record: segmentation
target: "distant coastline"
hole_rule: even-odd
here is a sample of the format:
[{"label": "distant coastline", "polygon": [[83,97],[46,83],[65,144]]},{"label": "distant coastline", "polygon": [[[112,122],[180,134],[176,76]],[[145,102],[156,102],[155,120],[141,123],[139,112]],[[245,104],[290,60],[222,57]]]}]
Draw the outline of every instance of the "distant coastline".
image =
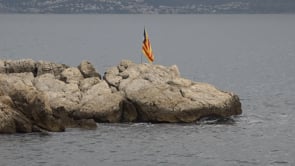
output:
[{"label": "distant coastline", "polygon": [[258,1],[244,0],[221,0],[217,1],[199,0],[175,0],[171,1],[167,0],[131,0],[127,1],[119,0],[87,0],[83,1],[71,0],[57,0],[53,1],[47,0],[43,0],[39,1],[31,0],[24,1],[20,0],[2,0],[0,3],[0,13],[40,14],[113,14],[295,14],[295,0],[286,0],[282,2],[281,0],[262,0]]}]

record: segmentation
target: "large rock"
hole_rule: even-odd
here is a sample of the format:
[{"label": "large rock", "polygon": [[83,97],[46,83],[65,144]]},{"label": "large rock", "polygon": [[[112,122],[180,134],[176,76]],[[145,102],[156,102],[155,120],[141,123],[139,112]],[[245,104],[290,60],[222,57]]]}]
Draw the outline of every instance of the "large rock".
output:
[{"label": "large rock", "polygon": [[36,69],[35,68],[36,74],[33,75],[38,76],[49,73],[54,75],[55,77],[59,79],[62,72],[70,66],[64,65],[66,64],[61,64],[45,61],[39,61],[35,63]]},{"label": "large rock", "polygon": [[[106,82],[104,81],[99,81],[98,83],[91,86],[88,90],[83,93],[83,97],[81,101],[82,104],[86,103],[90,100],[99,96],[105,95],[107,94],[111,94],[112,92],[110,88]],[[87,80],[91,81],[90,79]]]},{"label": "large rock", "polygon": [[198,83],[194,83],[188,87],[171,85],[167,84],[152,84],[155,86],[148,86],[140,88],[135,92],[131,87],[135,84],[142,83],[142,80],[134,80],[126,88],[126,95],[128,99],[132,101],[138,110],[140,117],[140,121],[168,122],[194,122],[202,117],[211,116],[228,117],[232,115],[236,115],[241,113],[239,99],[234,95],[229,93],[225,93],[218,90],[214,87],[208,84]]},{"label": "large rock", "polygon": [[[80,110],[79,110],[74,113],[74,117],[77,119],[81,118],[84,119],[93,119],[98,122],[121,122],[122,118],[122,103],[124,99],[124,97],[121,93],[117,92],[118,93],[113,93],[108,85],[105,81],[99,81],[98,83],[92,86],[86,91],[83,93],[83,97],[81,101],[81,106]],[[93,80],[89,79],[88,79],[91,84]]]},{"label": "large rock", "polygon": [[165,122],[193,122],[198,120],[203,117],[211,116],[226,117],[241,114],[241,104],[238,97],[232,93],[224,92],[217,89],[214,86],[204,83],[193,82],[187,79],[181,78],[177,66],[165,67],[160,65],[144,64],[134,64],[129,61],[122,61],[119,66],[114,67],[107,71],[104,77],[109,84],[120,91],[125,93],[125,97],[133,104],[137,111],[138,115],[138,121]]},{"label": "large rock", "polygon": [[237,95],[219,90],[210,84],[191,81],[180,77],[180,73],[176,65],[169,67],[159,65],[147,64],[136,64],[130,61],[124,60],[118,65],[107,70],[102,81],[90,62],[84,61],[76,68],[50,62],[27,60],[18,60],[14,61],[8,60],[0,61],[0,133],[27,132],[47,130],[48,131],[64,131],[66,127],[78,127],[95,128],[97,122],[194,122],[203,117],[229,117],[233,115],[241,114],[241,104]]},{"label": "large rock", "polygon": [[[73,78],[71,77],[67,77],[67,81],[71,83],[66,83],[60,80],[56,79],[54,75],[50,74],[44,74],[36,78],[32,81],[37,90],[42,92],[47,96],[49,105],[52,110],[54,115],[62,120],[63,124],[67,127],[83,127],[83,121],[75,121],[72,116],[73,112],[74,112],[80,109],[80,102],[82,95],[79,88],[76,80],[70,78]],[[92,126],[96,128],[96,125],[93,121]],[[87,121],[86,123],[86,127],[89,128],[88,125],[89,126]]]},{"label": "large rock", "polygon": [[7,133],[24,132],[22,133],[28,132],[32,132],[33,126],[33,125],[29,119],[24,115],[20,112],[19,112],[12,108],[13,104],[13,103],[10,97],[8,96],[0,96],[0,133]]},{"label": "large rock", "polygon": [[0,73],[6,73],[6,62],[2,60],[0,60]]},{"label": "large rock", "polygon": [[155,84],[159,84],[164,83],[177,77],[180,77],[179,71],[176,65],[174,65],[170,67],[165,67],[160,65],[144,64],[136,64],[132,62],[127,60],[123,60],[118,66],[108,69],[104,76],[104,79],[112,86],[118,89],[119,90],[123,90],[124,86],[126,83],[128,84],[130,80],[137,79],[142,79],[146,80]]},{"label": "large rock", "polygon": [[13,107],[19,112],[23,114],[26,118],[30,120],[32,124],[49,131],[64,131],[64,127],[59,120],[54,117],[51,109],[49,106],[48,100],[46,96],[35,88],[32,83],[33,78],[34,78],[32,73],[17,73],[13,74],[0,74],[0,91],[3,96],[9,96],[13,103]]},{"label": "large rock", "polygon": [[137,113],[135,108],[132,103],[126,100],[124,95],[120,92],[113,92],[109,85],[103,80],[99,80],[96,76],[91,78],[87,78],[80,82],[80,88],[83,93],[83,96],[81,100],[81,105],[80,109],[72,114],[75,119],[93,119],[97,122],[133,122],[137,120]]},{"label": "large rock", "polygon": [[18,60],[0,60],[0,73],[21,73],[32,72],[35,77],[43,74],[50,73],[54,75],[58,78],[59,78],[62,71],[68,67],[67,65],[50,62],[44,61],[35,61],[31,59],[22,59]]},{"label": "large rock", "polygon": [[61,73],[60,80],[65,81],[63,82],[68,83],[77,84],[78,85],[81,80],[84,79],[79,69],[73,67],[69,67],[71,68],[68,68],[62,71],[64,72]]},{"label": "large rock", "polygon": [[37,77],[33,80],[34,86],[35,86],[37,90],[41,91],[48,96],[49,104],[50,106],[53,110],[62,109],[69,113],[69,114],[76,110],[78,110],[80,106],[81,93],[79,88],[77,84],[71,83],[66,83],[57,79],[55,79],[54,75],[50,74],[45,74],[38,77]]},{"label": "large rock", "polygon": [[84,61],[86,60],[82,61],[78,67],[78,68],[81,72],[83,74],[84,78],[94,77],[98,77],[101,78],[101,75],[97,72],[96,71],[93,65],[88,61]]},{"label": "large rock", "polygon": [[36,68],[35,64],[36,62],[34,60],[30,59],[22,59],[18,60],[10,60],[2,61],[0,64],[1,67],[0,68],[2,68],[1,72],[6,73],[17,73],[32,72],[32,73],[36,72]]},{"label": "large rock", "polygon": [[122,102],[124,98],[121,94],[117,93],[107,93],[103,95],[96,96],[88,100],[86,101],[88,102],[83,102],[80,110],[74,113],[74,117],[78,118],[87,119],[93,119],[97,122],[121,122],[122,113],[121,106],[121,102]]},{"label": "large rock", "polygon": [[86,78],[80,81],[79,83],[79,87],[82,92],[86,92],[87,91],[91,88],[93,88],[91,87],[95,85],[100,82],[102,81],[97,77],[89,77],[91,78]]}]

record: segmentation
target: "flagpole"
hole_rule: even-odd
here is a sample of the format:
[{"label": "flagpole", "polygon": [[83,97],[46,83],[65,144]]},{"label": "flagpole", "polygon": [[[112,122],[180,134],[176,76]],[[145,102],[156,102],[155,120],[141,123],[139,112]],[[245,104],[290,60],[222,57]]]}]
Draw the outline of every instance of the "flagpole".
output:
[{"label": "flagpole", "polygon": [[141,65],[142,63],[142,55],[143,57],[142,53],[140,57],[141,57]]},{"label": "flagpole", "polygon": [[[141,65],[142,63],[142,58],[143,54],[141,52]],[[144,27],[144,32],[145,30],[145,25]]]}]

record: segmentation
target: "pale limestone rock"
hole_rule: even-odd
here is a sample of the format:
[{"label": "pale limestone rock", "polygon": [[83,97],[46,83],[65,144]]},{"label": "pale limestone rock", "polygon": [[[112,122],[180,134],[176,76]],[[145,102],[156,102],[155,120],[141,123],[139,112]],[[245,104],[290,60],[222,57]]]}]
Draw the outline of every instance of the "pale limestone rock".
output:
[{"label": "pale limestone rock", "polygon": [[6,70],[5,61],[1,60],[0,61],[0,73],[6,73]]},{"label": "pale limestone rock", "polygon": [[82,92],[86,92],[87,91],[94,85],[102,81],[97,77],[89,77],[91,78],[86,78],[80,81],[79,83],[79,87]]},{"label": "pale limestone rock", "polygon": [[24,132],[22,133],[32,132],[32,126],[33,126],[30,120],[24,115],[22,113],[15,110],[10,106],[3,103],[2,104],[2,99],[4,98],[0,98],[0,133],[7,133]]},{"label": "pale limestone rock", "polygon": [[83,96],[81,102],[81,106],[80,110],[79,110],[74,113],[74,117],[77,119],[93,119],[98,122],[120,122],[122,119],[122,101],[124,100],[124,96],[118,92],[113,94],[111,89],[105,81],[100,81],[100,82],[94,85],[86,91],[83,94]]},{"label": "pale limestone rock", "polygon": [[60,78],[60,80],[64,81],[66,83],[78,84],[80,80],[81,81],[83,78],[83,77],[79,69],[73,67],[69,67],[71,68],[68,68],[62,71]]},{"label": "pale limestone rock", "polygon": [[[80,110],[81,104],[80,104],[82,96],[82,94],[77,83],[75,85],[76,81],[70,81],[70,83],[66,83],[57,79],[55,79],[55,76],[51,74],[44,74],[40,76],[35,78],[33,82],[35,87],[40,91],[42,91],[48,98],[50,107],[51,107],[55,116],[60,118],[65,126],[68,127],[73,127],[92,128],[96,128],[96,123],[92,120],[83,119],[75,120],[72,115],[74,112]],[[91,84],[88,88],[92,88]]]},{"label": "pale limestone rock", "polygon": [[88,102],[88,101],[101,95],[109,94],[113,93],[112,92],[108,85],[105,81],[100,81],[100,82],[94,85],[85,92],[83,93],[83,97],[81,101],[82,104],[84,104]]},{"label": "pale limestone rock", "polygon": [[82,96],[82,95],[79,88],[77,84],[71,83],[68,84],[62,81],[55,79],[53,75],[51,74],[45,74],[35,78],[33,82],[37,90],[41,91],[45,94],[47,95],[49,102],[51,108],[55,110],[61,110],[61,109],[70,114],[74,111],[79,109],[80,107],[80,100]]},{"label": "pale limestone rock", "polygon": [[37,70],[36,76],[38,76],[49,73],[54,75],[55,77],[59,79],[61,74],[63,71],[64,70],[68,68],[68,66],[64,64],[60,64],[51,62],[43,61],[39,61],[37,62],[36,63],[36,72]]},{"label": "pale limestone rock", "polygon": [[50,62],[44,61],[35,61],[31,59],[22,59],[18,60],[0,60],[0,73],[19,73],[32,72],[35,77],[46,73],[50,73],[54,74],[58,79],[60,75],[60,73],[65,69],[69,67],[67,65]]},{"label": "pale limestone rock", "polygon": [[31,82],[33,79],[32,73],[19,73],[15,74],[0,74],[0,90],[2,95],[10,97],[13,104],[13,108],[17,110],[20,114],[21,113],[34,124],[41,128],[51,131],[64,131],[64,126],[60,122],[60,121],[54,118],[53,113],[49,105],[47,97],[41,92],[36,89]]},{"label": "pale limestone rock", "polygon": [[75,112],[74,115],[75,118],[80,119],[78,118],[85,119],[93,119],[98,122],[120,122],[122,117],[122,115],[121,104],[124,98],[120,93],[105,93],[107,94],[100,95],[88,100],[87,102],[82,103],[81,109],[80,110]]},{"label": "pale limestone rock", "polygon": [[8,60],[4,61],[5,74],[6,73],[17,73],[32,72],[32,74],[35,70],[36,71],[35,61],[31,59],[22,59],[18,60]]},{"label": "pale limestone rock", "polygon": [[0,61],[0,72],[5,74],[0,74],[0,132],[7,132],[5,133],[39,131],[44,129],[50,131],[63,131],[65,127],[83,127],[92,128],[97,126],[95,122],[194,122],[203,117],[212,116],[226,117],[241,114],[241,104],[237,95],[219,90],[210,84],[195,82],[180,77],[180,73],[176,65],[169,67],[159,65],[147,64],[136,64],[128,60],[124,60],[117,66],[108,69],[104,76],[104,80],[100,80],[90,62],[84,61],[76,68],[50,62],[27,60],[19,60],[15,61],[7,60],[5,61]]},{"label": "pale limestone rock", "polygon": [[207,84],[198,84],[194,85],[195,90],[190,89],[193,87],[185,87],[173,86],[166,84],[157,85],[144,87],[136,91],[130,91],[130,87],[126,89],[126,95],[129,100],[131,100],[138,110],[141,121],[168,122],[193,122],[203,117],[209,116],[213,116],[228,117],[228,116],[240,114],[241,112],[240,104],[238,98],[230,93],[221,92],[212,86]]},{"label": "pale limestone rock", "polygon": [[119,69],[116,67],[112,67],[110,68],[105,72],[104,79],[109,85],[114,87],[118,87],[118,84],[119,86],[121,79],[122,81],[122,77],[119,74]]},{"label": "pale limestone rock", "polygon": [[81,72],[84,77],[84,78],[95,77],[101,78],[100,74],[97,72],[96,71],[93,65],[88,61],[84,61],[86,60],[82,61],[78,67],[78,68]]},{"label": "pale limestone rock", "polygon": [[123,61],[116,68],[114,67],[109,70],[104,77],[110,85],[116,87],[119,91],[124,92],[126,98],[136,109],[138,115],[137,120],[140,121],[165,122],[193,122],[198,120],[203,117],[210,116],[228,117],[232,115],[236,115],[241,114],[241,104],[238,97],[231,93],[220,91],[213,86],[205,83],[198,83],[180,77],[179,71],[176,65],[169,67],[165,67],[160,65],[144,64],[135,64]]}]

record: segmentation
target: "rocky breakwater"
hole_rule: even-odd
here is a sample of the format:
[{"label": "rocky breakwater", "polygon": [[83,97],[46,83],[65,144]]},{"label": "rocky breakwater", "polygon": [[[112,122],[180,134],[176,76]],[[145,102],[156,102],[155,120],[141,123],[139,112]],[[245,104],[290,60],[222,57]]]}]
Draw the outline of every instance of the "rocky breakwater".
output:
[{"label": "rocky breakwater", "polygon": [[206,83],[195,82],[180,77],[177,66],[165,67],[165,66],[149,64],[136,64],[130,61],[126,60],[121,61],[119,65],[111,68],[106,71],[103,77],[98,73],[90,62],[84,61],[77,67],[71,67],[63,64],[41,61],[27,60],[10,60],[0,61],[0,133],[28,132],[39,131],[63,131],[68,127],[76,127],[95,128],[97,122],[109,122],[113,123],[124,122],[194,122],[203,117],[215,116],[220,117],[229,117],[233,115],[241,114],[241,104],[237,95],[227,92],[220,91],[213,86]]}]

